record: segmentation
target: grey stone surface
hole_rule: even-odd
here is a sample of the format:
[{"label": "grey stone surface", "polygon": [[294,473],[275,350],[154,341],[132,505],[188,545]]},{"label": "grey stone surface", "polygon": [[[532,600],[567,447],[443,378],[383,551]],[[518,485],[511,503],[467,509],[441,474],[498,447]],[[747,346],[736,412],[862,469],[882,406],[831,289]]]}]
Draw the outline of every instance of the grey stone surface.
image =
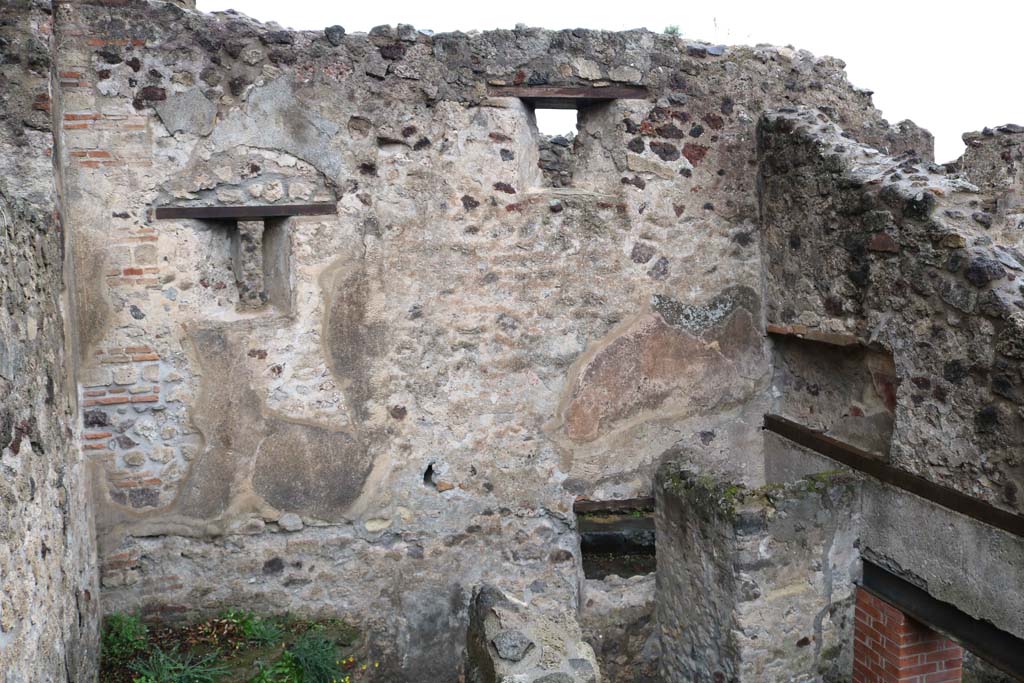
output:
[{"label": "grey stone surface", "polygon": [[239,299],[239,307],[243,309],[257,309],[265,305],[269,298],[264,288],[263,243],[264,221],[239,221],[232,234],[232,262]]},{"label": "grey stone surface", "polygon": [[661,642],[656,613],[655,575],[653,573],[624,579],[614,575],[601,580],[585,579],[581,595],[580,622],[586,640],[593,648],[600,668],[601,680],[607,683],[658,683],[662,680],[659,669]]},{"label": "grey stone surface", "polygon": [[345,30],[342,26],[336,25],[328,26],[324,31],[325,35],[328,41],[331,45],[336,47],[342,44],[345,34]]},{"label": "grey stone surface", "polygon": [[497,651],[499,657],[508,661],[517,662],[521,661],[525,656],[528,651],[535,644],[522,631],[516,630],[509,630],[498,633],[491,641]]},{"label": "grey stone surface", "polygon": [[[836,334],[891,354],[894,370],[883,393],[895,419],[888,459],[898,467],[1012,511],[1022,510],[1024,477],[1017,458],[1024,443],[1019,344],[1024,296],[1014,275],[1002,267],[999,255],[1012,252],[1012,245],[995,242],[969,216],[979,199],[978,189],[913,156],[890,157],[844,136],[836,124],[816,111],[768,114],[759,130],[768,323],[795,333]],[[816,216],[836,215],[826,230]]]},{"label": "grey stone surface", "polygon": [[568,674],[560,672],[554,672],[556,673],[547,674],[535,679],[534,678],[534,683],[576,683],[577,679]]},{"label": "grey stone surface", "polygon": [[861,564],[856,542],[860,528],[858,502],[859,479],[851,475],[833,474],[750,490],[707,474],[694,474],[685,461],[668,460],[659,469],[656,518],[658,538],[657,613],[661,636],[661,672],[663,680],[729,680],[745,682],[776,680],[847,681],[852,664],[853,595]]},{"label": "grey stone surface", "polygon": [[865,557],[925,589],[933,596],[985,621],[1024,639],[1024,597],[1020,589],[1024,582],[1024,540],[909,494],[902,493],[880,484],[866,482],[863,491],[864,528],[861,538]]},{"label": "grey stone surface", "polygon": [[[1020,312],[1024,298],[1013,273],[1004,269],[1016,249],[1005,242],[993,241],[970,216],[979,198],[978,186],[909,157],[891,158],[844,138],[832,123],[814,112],[799,111],[768,116],[760,132],[766,240],[769,321],[803,335],[831,335],[875,345],[892,354],[896,372],[886,391],[897,415],[891,438],[891,464],[1010,511],[1020,511],[1021,473],[1017,457],[1024,441],[1018,348]],[[936,597],[1018,635],[1023,634],[1015,587],[1024,580],[1019,570],[1024,541],[890,487],[864,485],[862,542],[866,556],[917,583]],[[1016,161],[1012,153],[995,163],[989,146],[1006,151],[1013,147],[995,133],[974,144],[963,165],[970,181],[1005,192],[1012,187]],[[798,382],[782,382],[776,389],[780,411],[800,403]],[[808,363],[812,353],[806,342],[788,342],[789,367]],[[835,210],[845,206],[826,234],[816,231],[806,218]],[[882,253],[870,251],[881,231],[895,236],[896,250]],[[949,297],[951,291],[966,292],[970,297]]]},{"label": "grey stone surface", "polygon": [[67,292],[70,273],[65,257],[69,235],[60,215],[64,200],[51,156],[55,145],[49,77],[54,53],[48,30],[51,18],[49,2],[10,2],[4,4],[0,26],[0,336],[0,680],[4,683],[34,683],[38,681],[94,681],[97,673],[99,602],[95,541],[88,480],[76,438],[75,411],[73,293]]},{"label": "grey stone surface", "polygon": [[277,523],[280,528],[286,531],[300,531],[303,527],[303,523],[300,517],[293,513],[285,513],[278,518]]},{"label": "grey stone surface", "polygon": [[839,466],[836,461],[799,446],[781,436],[765,430],[764,437],[766,484],[783,484],[814,475],[835,471]]},{"label": "grey stone surface", "polygon": [[510,681],[522,681],[556,683],[597,683],[598,670],[593,651],[583,639],[575,614],[571,611],[545,609],[511,598],[494,585],[484,585],[475,591],[469,608],[470,618],[467,635],[467,680],[471,683],[494,683]]},{"label": "grey stone surface", "polygon": [[184,132],[199,136],[206,136],[212,131],[218,108],[216,104],[212,102],[200,91],[196,89],[190,89],[179,93],[173,93],[164,100],[154,103],[154,110],[170,133]]}]

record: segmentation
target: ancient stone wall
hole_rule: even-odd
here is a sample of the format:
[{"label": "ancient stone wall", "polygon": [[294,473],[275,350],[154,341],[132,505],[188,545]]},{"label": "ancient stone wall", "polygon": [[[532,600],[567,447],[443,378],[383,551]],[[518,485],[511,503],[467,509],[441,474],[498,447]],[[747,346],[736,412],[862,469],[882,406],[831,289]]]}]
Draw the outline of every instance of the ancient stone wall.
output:
[{"label": "ancient stone wall", "polygon": [[993,129],[987,128],[979,132],[965,133],[963,137],[966,146],[965,153],[953,169],[961,173],[987,196],[972,207],[971,218],[997,242],[1020,249],[1024,246],[1024,126],[1008,124]]},{"label": "ancient stone wall", "polygon": [[888,459],[895,466],[1017,513],[1023,510],[1024,465],[1018,457],[1024,438],[1021,360],[1024,356],[1024,295],[1017,280],[1024,271],[1024,255],[1011,245],[995,241],[983,224],[985,195],[964,178],[909,156],[893,158],[852,140],[820,113],[805,111],[768,116],[760,131],[762,232],[767,283],[766,308],[769,329],[834,342],[872,346],[893,358],[895,380],[878,383],[880,395],[895,413]]},{"label": "ancient stone wall", "polygon": [[656,683],[660,681],[660,661],[661,641],[656,612],[657,597],[655,575],[651,573],[624,578],[613,574],[601,580],[587,579],[583,583],[579,619],[584,638],[593,648],[604,683]]},{"label": "ancient stone wall", "polygon": [[[928,135],[908,124],[890,129],[862,91],[849,87],[839,61],[770,47],[720,49],[649,32],[517,31],[429,35],[404,25],[360,34],[282,31],[231,13],[205,16],[163,2],[62,2],[57,11],[67,205],[79,294],[84,442],[95,480],[106,611],[143,609],[150,616],[185,616],[245,603],[280,610],[347,614],[377,634],[383,670],[407,680],[447,680],[462,664],[470,591],[486,579],[537,610],[563,611],[580,601],[579,549],[570,505],[578,495],[596,499],[651,495],[656,456],[681,442],[706,466],[756,486],[764,481],[763,460],[753,456],[772,372],[763,337],[754,124],[764,109],[800,103],[823,108],[862,139],[930,154]],[[544,148],[528,105],[516,97],[489,97],[488,87],[541,85],[645,87],[648,95],[587,106],[557,183],[538,166]],[[301,203],[333,204],[330,214],[247,223],[155,218],[155,206],[278,206]]]},{"label": "ancient stone wall", "polygon": [[[140,611],[149,619],[183,619],[231,607],[347,617],[368,631],[383,681],[495,680],[504,675],[547,681],[639,681],[722,674],[727,680],[840,679],[850,670],[849,615],[859,553],[971,614],[1024,637],[1021,539],[869,479],[845,475],[796,480],[835,465],[761,428],[764,413],[778,413],[907,471],[1014,513],[1023,512],[1024,377],[1022,129],[1010,125],[967,135],[965,157],[945,168],[932,164],[931,136],[908,121],[890,127],[834,60],[787,48],[713,46],[649,32],[515,30],[435,35],[403,24],[362,33],[286,31],[233,13],[199,15],[190,0],[40,0],[8,2],[0,27],[0,448],[0,498],[13,513],[0,522],[0,668],[6,681],[93,678],[99,596],[93,554],[99,546],[103,611]],[[658,493],[658,576],[584,579],[573,502],[645,497]],[[585,92],[573,139],[547,138],[537,130],[534,103]]]},{"label": "ancient stone wall", "polygon": [[662,637],[661,672],[664,681],[701,680],[752,681],[848,681],[851,668],[854,583],[860,572],[860,557],[856,543],[860,531],[858,481],[854,476],[834,473],[753,490],[687,469],[685,462],[669,460],[659,470],[657,523],[658,527],[657,614]]},{"label": "ancient stone wall", "polygon": [[497,588],[488,584],[475,591],[469,609],[466,650],[467,654],[467,682],[472,683],[501,683],[505,681],[530,681],[536,683],[597,683],[601,678],[592,647],[583,640],[574,610],[543,614],[531,610],[526,604],[510,598]]},{"label": "ancient stone wall", "polygon": [[[961,175],[906,156],[893,158],[852,140],[818,112],[792,111],[768,115],[760,131],[761,187],[768,329],[775,333],[777,366],[772,410],[874,453],[892,466],[1018,514],[1022,509],[1019,493],[1024,473],[1019,457],[1024,431],[1021,394],[1024,293],[1020,285],[1024,255],[996,232],[988,219],[999,213],[993,200],[1020,190],[1013,183],[1017,134],[1012,126],[988,136],[963,158]],[[865,557],[973,616],[1021,637],[1024,633],[1018,587],[1024,580],[1024,542],[1020,537],[897,488],[866,477],[859,494],[863,525],[858,541]],[[766,432],[769,478],[834,468],[835,463]],[[874,414],[875,437],[889,440],[888,448],[864,441]]]},{"label": "ancient stone wall", "polygon": [[[489,583],[538,623],[558,624],[593,644],[612,681],[654,671],[659,651],[652,579],[583,581],[572,502],[652,495],[656,461],[666,451],[721,479],[759,488],[769,476],[759,426],[781,386],[789,414],[807,416],[816,403],[791,388],[817,386],[836,400],[815,426],[855,438],[903,466],[956,484],[1014,510],[1020,471],[1014,470],[1017,328],[1006,287],[990,288],[1021,260],[972,234],[944,231],[942,241],[983,250],[943,264],[983,293],[943,274],[941,294],[968,322],[947,318],[954,359],[939,373],[958,390],[908,372],[905,349],[888,338],[842,357],[833,385],[820,383],[831,360],[779,345],[773,358],[763,333],[810,329],[869,338],[856,292],[814,292],[846,271],[853,287],[868,287],[873,263],[912,249],[887,231],[797,277],[780,258],[781,233],[794,221],[861,215],[844,204],[864,199],[845,162],[823,162],[804,146],[782,140],[785,116],[770,119],[758,142],[755,124],[765,110],[801,104],[826,113],[851,135],[886,152],[931,156],[931,136],[907,122],[890,127],[843,73],[841,61],[783,48],[723,48],[651,33],[535,30],[435,35],[402,25],[359,34],[284,31],[235,14],[198,15],[187,0],[67,0],[18,4],[4,35],[4,150],[3,211],[7,268],[2,353],[4,456],[15,514],[0,561],[22,572],[0,606],[0,638],[28,638],[52,651],[19,648],[37,669],[88,678],[94,665],[96,612],[88,481],[98,522],[104,611],[141,610],[149,618],[183,618],[250,603],[265,610],[346,615],[371,632],[382,675],[412,681],[451,680],[464,666],[473,588]],[[538,134],[529,88],[640,89],[579,108],[579,133],[567,144]],[[968,462],[982,446],[996,454],[983,466],[915,461],[915,447],[935,435],[923,425],[949,396],[968,408],[953,455]],[[1002,130],[962,161],[966,177],[990,193],[1016,179],[1015,130]],[[954,221],[1011,225],[1017,201],[1007,196],[954,210]],[[250,211],[237,220],[166,217],[165,208]],[[913,198],[891,218],[924,221],[932,201]],[[818,621],[810,667],[822,667],[822,643],[834,636]],[[801,183],[823,180],[834,197],[806,199]],[[824,253],[829,240],[810,234],[806,247]],[[570,662],[554,675],[589,676]],[[776,667],[752,649],[751,667]],[[974,186],[946,179],[947,194]],[[989,377],[991,393],[967,396]],[[27,604],[48,606],[27,620]],[[988,343],[1001,354],[985,366]],[[793,577],[765,573],[765,584]]]},{"label": "ancient stone wall", "polygon": [[5,3],[0,19],[0,511],[0,680],[4,683],[33,683],[37,681],[90,681],[96,677],[98,592],[92,519],[87,503],[90,493],[75,439],[73,361],[67,352],[69,303],[65,289],[65,229],[52,157],[55,147],[50,111],[56,104],[50,97],[52,13],[48,2],[25,0]]}]

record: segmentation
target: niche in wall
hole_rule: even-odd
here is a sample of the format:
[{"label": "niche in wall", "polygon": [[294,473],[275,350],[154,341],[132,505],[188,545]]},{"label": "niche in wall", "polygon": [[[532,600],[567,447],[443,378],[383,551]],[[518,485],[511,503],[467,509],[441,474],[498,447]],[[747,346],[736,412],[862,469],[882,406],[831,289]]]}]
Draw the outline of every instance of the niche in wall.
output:
[{"label": "niche in wall", "polygon": [[892,355],[884,350],[864,347],[858,344],[836,345],[785,335],[772,335],[775,373],[773,379],[774,413],[888,461],[895,421],[898,380]]},{"label": "niche in wall", "polygon": [[186,219],[201,221],[200,225],[228,235],[231,270],[238,288],[238,310],[259,311],[267,308],[268,304],[279,313],[289,314],[291,310],[291,243],[289,231],[289,220],[293,216],[334,214],[337,208],[333,202],[290,205],[204,206],[162,206],[155,209],[154,214],[156,219]]},{"label": "niche in wall", "polygon": [[652,573],[656,568],[654,498],[638,498],[607,501],[578,501],[574,507],[580,539],[582,563],[585,577],[589,579],[603,579],[613,574],[624,578]]}]

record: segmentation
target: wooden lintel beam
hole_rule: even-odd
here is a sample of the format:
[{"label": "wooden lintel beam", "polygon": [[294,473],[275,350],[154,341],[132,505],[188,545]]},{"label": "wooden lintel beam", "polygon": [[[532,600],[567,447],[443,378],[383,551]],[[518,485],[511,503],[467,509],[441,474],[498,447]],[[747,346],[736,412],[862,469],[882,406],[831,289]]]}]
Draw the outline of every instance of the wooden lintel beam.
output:
[{"label": "wooden lintel beam", "polygon": [[574,512],[578,514],[599,512],[600,513],[616,512],[636,510],[654,510],[656,500],[652,497],[604,500],[577,500],[574,504]]},{"label": "wooden lintel beam", "polygon": [[1019,537],[1024,537],[1024,516],[997,507],[985,501],[934,482],[880,460],[877,456],[835,439],[779,415],[765,414],[764,419],[764,429],[885,483],[913,494],[946,508]]},{"label": "wooden lintel beam", "polygon": [[493,97],[516,97],[537,108],[554,109],[573,109],[590,103],[620,99],[647,99],[649,94],[646,88],[637,86],[628,86],[610,85],[605,87],[583,86],[558,86],[543,85],[539,86],[489,86],[489,95]]},{"label": "wooden lintel beam", "polygon": [[189,206],[162,206],[155,209],[155,219],[172,219],[176,218],[218,220],[243,220],[295,216],[328,215],[336,213],[336,203],[321,203],[269,205],[226,206],[209,206],[205,207]]}]

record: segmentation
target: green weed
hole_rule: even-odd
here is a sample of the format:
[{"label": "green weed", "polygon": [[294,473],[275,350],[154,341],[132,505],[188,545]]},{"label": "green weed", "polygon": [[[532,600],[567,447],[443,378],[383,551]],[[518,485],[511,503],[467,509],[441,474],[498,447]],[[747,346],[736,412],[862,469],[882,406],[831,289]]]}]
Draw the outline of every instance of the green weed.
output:
[{"label": "green weed", "polygon": [[102,639],[102,656],[114,662],[122,663],[127,661],[137,653],[145,649],[148,642],[148,629],[137,616],[115,613],[106,617]]},{"label": "green weed", "polygon": [[339,670],[339,662],[337,646],[333,641],[325,637],[318,628],[311,628],[299,637],[286,653],[293,661],[294,667],[300,674],[300,683],[332,683]]},{"label": "green weed", "polygon": [[147,657],[133,662],[129,668],[139,675],[133,679],[133,683],[215,683],[218,679],[229,671],[225,665],[216,663],[220,653],[215,652],[199,657],[189,654],[181,654],[176,647],[168,651],[157,649]]},{"label": "green weed", "polygon": [[222,614],[222,619],[235,625],[245,639],[261,646],[278,644],[283,639],[284,633],[281,627],[271,619],[262,618],[248,611],[240,610],[230,610]]}]

